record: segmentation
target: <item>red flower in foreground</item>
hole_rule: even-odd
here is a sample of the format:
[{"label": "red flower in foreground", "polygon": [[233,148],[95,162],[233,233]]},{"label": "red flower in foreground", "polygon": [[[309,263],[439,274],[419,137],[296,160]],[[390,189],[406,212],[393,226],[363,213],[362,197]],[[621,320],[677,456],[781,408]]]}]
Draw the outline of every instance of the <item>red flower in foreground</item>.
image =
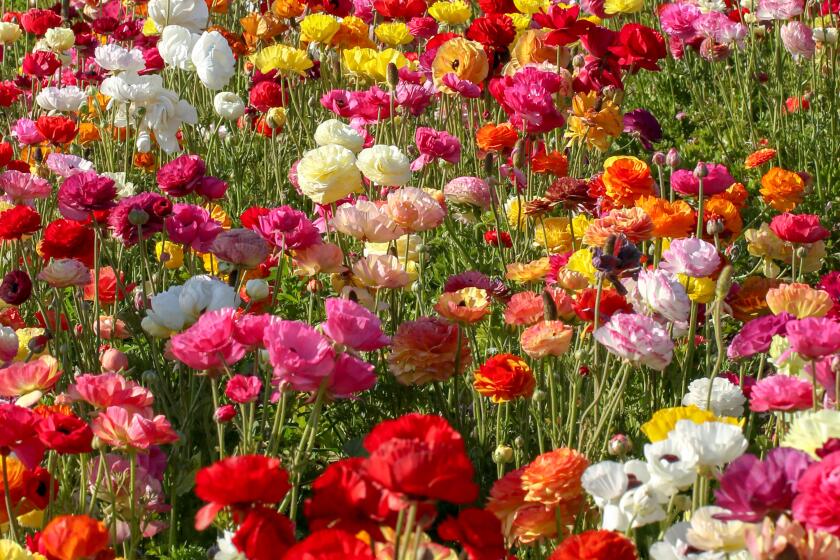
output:
[{"label": "red flower in foreground", "polygon": [[49,415],[38,424],[37,431],[40,441],[49,449],[54,450],[60,454],[71,454],[88,453],[92,451],[92,445],[93,433],[88,424],[75,415],[56,412]]},{"label": "red flower in foreground", "polygon": [[73,140],[78,132],[77,124],[72,120],[63,116],[49,116],[43,115],[36,120],[36,128],[49,142],[55,145],[67,144]]},{"label": "red flower in foreground", "polygon": [[460,544],[466,553],[469,560],[499,560],[507,557],[507,550],[505,545],[501,522],[493,513],[482,509],[473,508],[460,511],[457,518],[451,517],[442,522],[438,528],[438,534],[444,541],[454,541]]},{"label": "red flower in foreground", "polygon": [[374,560],[370,546],[349,533],[333,529],[328,529],[314,532],[305,539],[292,547],[284,556],[284,560]]},{"label": "red flower in foreground", "polygon": [[196,476],[195,494],[201,499],[209,503],[196,514],[195,525],[198,530],[206,529],[212,522],[220,510],[225,507],[246,508],[258,503],[273,504],[281,501],[290,488],[288,473],[282,468],[279,460],[259,455],[244,455],[224,459],[200,470]]},{"label": "red flower in foreground", "polygon": [[50,559],[63,560],[77,560],[94,556],[108,547],[109,534],[105,525],[101,522],[85,515],[64,515],[53,518],[38,536],[38,545],[39,551]]},{"label": "red flower in foreground", "polygon": [[590,530],[570,537],[564,540],[549,558],[549,560],[634,560],[638,558],[635,546],[632,541],[617,532],[602,530]]},{"label": "red flower in foreground", "polygon": [[623,26],[618,36],[618,44],[609,48],[612,53],[619,57],[619,64],[623,67],[629,68],[633,72],[642,69],[653,71],[659,71],[658,61],[666,57],[665,39],[656,31],[641,24],[631,23]]},{"label": "red flower in foreground", "polygon": [[820,224],[819,216],[811,214],[798,214],[784,213],[774,217],[770,223],[770,229],[781,239],[790,243],[807,244],[826,239],[829,235],[829,231]]},{"label": "red flower in foreground", "polygon": [[286,558],[284,555],[295,542],[294,526],[293,522],[275,510],[270,508],[259,506],[249,510],[244,520],[234,535],[232,541],[236,548],[250,560],[274,560],[278,558]]},{"label": "red flower in foreground", "polygon": [[81,223],[72,220],[58,219],[47,225],[39,249],[40,254],[46,259],[55,258],[75,258],[89,267],[93,267],[94,230]]},{"label": "red flower in foreground", "polygon": [[27,53],[24,57],[21,67],[23,74],[40,78],[51,76],[62,64],[55,54],[49,51],[37,51],[32,53]]},{"label": "red flower in foreground", "polygon": [[396,419],[379,423],[364,440],[364,446],[371,456],[365,462],[365,470],[373,480],[390,490],[404,494],[411,498],[436,499],[458,504],[472,503],[478,496],[478,486],[473,482],[474,468],[466,452],[462,437],[440,416],[411,413]]},{"label": "red flower in foreground", "polygon": [[[599,306],[599,323],[602,325],[614,314],[618,312],[632,312],[632,307],[625,298],[612,289],[603,289]],[[595,302],[597,294],[597,290],[593,288],[588,288],[581,291],[578,295],[573,304],[574,311],[580,319],[589,322],[593,322],[595,314]]]},{"label": "red flower in foreground", "polygon": [[41,228],[41,215],[34,209],[25,205],[18,205],[4,211],[0,212],[0,240],[17,240],[26,235],[32,234]]}]

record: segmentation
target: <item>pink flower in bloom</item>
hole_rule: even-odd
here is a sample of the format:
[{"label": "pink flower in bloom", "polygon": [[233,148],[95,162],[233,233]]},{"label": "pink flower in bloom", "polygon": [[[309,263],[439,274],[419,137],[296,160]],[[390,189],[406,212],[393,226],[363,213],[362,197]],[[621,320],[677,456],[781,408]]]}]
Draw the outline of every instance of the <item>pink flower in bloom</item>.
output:
[{"label": "pink flower in bloom", "polygon": [[44,137],[38,130],[34,121],[26,118],[20,118],[11,129],[11,133],[18,141],[22,145],[31,145],[38,144],[46,140]]},{"label": "pink flower in bloom", "polygon": [[[122,199],[110,213],[108,223],[113,232],[114,237],[120,240],[127,247],[138,243],[141,229],[144,239],[164,229],[164,218],[172,211],[172,202],[166,197],[156,193],[145,192]],[[149,220],[140,228],[131,223],[132,212],[144,211]]]},{"label": "pink flower in bloom", "polygon": [[262,383],[258,376],[247,376],[238,374],[231,377],[226,386],[225,391],[225,395],[233,401],[240,404],[252,402],[256,401],[262,388]]},{"label": "pink flower in bloom", "polygon": [[67,395],[71,401],[83,401],[98,409],[105,409],[113,406],[117,406],[132,412],[150,413],[154,398],[153,394],[147,389],[117,373],[105,373],[100,375],[94,374],[83,374],[76,377],[75,382],[67,388]]},{"label": "pink flower in bloom", "polygon": [[564,119],[555,104],[554,96],[561,88],[561,79],[558,74],[545,72],[532,67],[527,67],[516,73],[504,87],[502,105],[508,113],[510,122],[516,127],[529,133],[548,132],[563,125]]},{"label": "pink flower in bloom", "polygon": [[327,92],[320,99],[321,104],[328,110],[341,117],[353,119],[359,119],[366,124],[374,123],[390,116],[390,98],[388,94],[376,86],[372,86],[369,90],[363,91],[333,90]]},{"label": "pink flower in bloom", "polygon": [[664,370],[670,363],[673,356],[673,342],[665,329],[652,318],[637,314],[619,313],[612,316],[606,324],[596,330],[594,334],[595,340],[603,345],[612,353],[636,366],[645,365],[656,370]]},{"label": "pink flower in bloom", "polygon": [[250,348],[259,347],[263,346],[264,333],[267,326],[280,319],[268,314],[242,314],[236,321],[233,337],[240,343]]},{"label": "pink flower in bloom", "polygon": [[114,181],[107,177],[99,175],[91,171],[72,175],[63,181],[57,193],[59,211],[66,218],[78,221],[85,221],[93,212],[108,210],[114,207],[117,193]]},{"label": "pink flower in bloom", "polygon": [[488,210],[491,205],[491,198],[493,194],[488,184],[483,180],[477,177],[472,177],[467,176],[456,178],[450,181],[445,185],[443,190],[445,199],[448,203],[459,204],[463,204],[477,207],[482,210]]},{"label": "pink flower in bloom", "polygon": [[52,172],[61,177],[66,178],[79,173],[83,173],[89,171],[93,171],[93,163],[78,156],[70,154],[50,153],[46,159],[47,166]]},{"label": "pink flower in bloom", "polygon": [[422,17],[414,17],[409,20],[407,25],[411,34],[416,38],[425,39],[429,39],[438,33],[438,24],[435,19],[429,16],[424,16]]},{"label": "pink flower in bloom", "polygon": [[390,339],[382,331],[380,319],[374,314],[358,303],[346,299],[336,298],[328,298],[325,303],[327,319],[321,326],[324,333],[337,342],[358,351],[373,351],[386,346],[390,343]]},{"label": "pink flower in bloom", "polygon": [[205,162],[199,156],[185,154],[163,165],[157,172],[156,178],[159,188],[171,197],[181,197],[186,196],[195,190],[200,180],[204,177],[206,170]]},{"label": "pink flower in bloom", "polygon": [[828,230],[821,225],[819,216],[812,214],[792,214],[787,212],[774,216],[769,225],[770,229],[781,239],[790,243],[803,244],[809,244],[828,238],[830,234]]},{"label": "pink flower in bloom", "polygon": [[750,399],[750,409],[755,412],[786,411],[804,410],[813,407],[813,388],[811,382],[806,380],[781,374],[777,374],[762,379],[753,386]]},{"label": "pink flower in bloom", "polygon": [[8,170],[0,174],[0,189],[5,192],[4,199],[14,204],[30,204],[36,199],[40,199],[47,198],[51,193],[52,189],[50,185],[46,180],[35,175],[14,170]]},{"label": "pink flower in bloom", "polygon": [[172,213],[165,220],[166,231],[171,241],[188,246],[198,252],[206,252],[210,251],[216,238],[222,231],[222,225],[212,219],[209,212],[203,208],[189,204],[175,204]]},{"label": "pink flower in bloom", "polygon": [[424,112],[431,102],[433,93],[428,87],[421,85],[402,82],[397,85],[395,92],[395,101],[398,106],[403,108],[409,112],[412,116],[419,116]]},{"label": "pink flower in bloom", "polygon": [[804,9],[804,0],[760,0],[756,11],[756,15],[759,20],[788,20],[803,13]]},{"label": "pink flower in bloom", "polygon": [[782,26],[780,30],[780,35],[785,49],[796,59],[802,57],[810,59],[814,56],[816,45],[813,35],[813,30],[807,25],[798,21],[790,21]]},{"label": "pink flower in bloom", "polygon": [[[722,192],[726,190],[736,182],[724,165],[713,163],[705,163],[708,174],[703,180],[703,187],[704,197],[708,197]],[[675,192],[683,195],[692,196],[697,196],[699,193],[699,180],[691,170],[680,169],[673,172],[671,179],[671,185]]]},{"label": "pink flower in bloom", "polygon": [[15,362],[4,368],[0,369],[0,396],[7,397],[19,397],[17,404],[23,406],[29,406],[36,403],[44,391],[51,389],[59,379],[62,373],[58,368],[58,362],[52,356],[45,356],[28,362]]},{"label": "pink flower in bloom", "polygon": [[259,217],[256,230],[264,239],[279,249],[288,250],[294,250],[303,249],[322,242],[319,232],[312,222],[304,213],[289,206],[281,206],[270,210],[267,214]]},{"label": "pink flower in bloom", "polygon": [[840,537],[840,452],[834,452],[825,457],[821,461],[813,463],[797,482],[797,495],[794,499],[792,509],[794,518],[813,531],[823,531]]},{"label": "pink flower in bloom", "polygon": [[796,353],[811,359],[817,359],[840,351],[840,323],[824,317],[809,317],[804,319],[787,322],[786,327],[786,335],[792,350]]},{"label": "pink flower in bloom", "polygon": [[448,73],[443,76],[442,81],[443,85],[467,98],[477,98],[481,96],[481,88],[476,84],[467,80],[462,80],[454,73]]},{"label": "pink flower in bloom", "polygon": [[265,329],[264,343],[269,353],[269,360],[273,367],[275,379],[287,383],[297,391],[317,391],[323,379],[331,374],[335,366],[335,353],[329,341],[308,324],[298,321],[281,320],[273,323]]},{"label": "pink flower in bloom", "polygon": [[438,158],[450,163],[455,164],[459,162],[461,158],[461,145],[459,139],[445,131],[440,131],[427,127],[418,127],[415,133],[415,140],[420,156],[412,162],[410,167],[412,171],[418,171]]},{"label": "pink flower in bloom", "polygon": [[432,229],[440,225],[445,217],[445,211],[437,201],[424,191],[415,187],[403,187],[389,194],[386,201],[385,211],[392,221],[409,232],[418,232]]},{"label": "pink flower in bloom", "polygon": [[271,251],[269,244],[255,231],[242,228],[236,228],[228,230],[222,230],[216,236],[209,249],[218,259],[246,268],[255,268],[267,259]]},{"label": "pink flower in bloom", "polygon": [[197,322],[182,333],[171,336],[171,351],[173,356],[191,368],[197,370],[208,370],[220,368],[234,364],[242,358],[247,350],[246,346],[238,342],[233,336],[236,324],[235,317],[236,310],[232,308],[225,308],[204,313]]},{"label": "pink flower in bloom", "polygon": [[119,449],[127,449],[144,450],[154,445],[161,445],[171,443],[178,440],[178,436],[172,428],[168,420],[162,414],[152,417],[117,406],[112,406],[101,412],[91,421],[91,429],[98,438],[105,443]]},{"label": "pink flower in bloom", "polygon": [[375,385],[377,378],[373,365],[344,352],[336,358],[335,366],[327,392],[330,397],[336,399],[351,397],[356,394],[369,389]]},{"label": "pink flower in bloom", "polygon": [[714,245],[698,238],[693,237],[689,238],[674,239],[667,250],[663,252],[660,268],[674,274],[683,274],[693,277],[700,278],[708,276],[714,273],[720,265],[720,256]]},{"label": "pink flower in bloom", "polygon": [[540,295],[531,291],[525,291],[514,294],[510,299],[504,313],[504,320],[507,325],[526,326],[532,325],[542,319],[544,314],[544,304]]},{"label": "pink flower in bloom", "polygon": [[29,469],[34,469],[43,458],[44,448],[38,437],[36,430],[40,417],[28,409],[17,405],[0,403],[0,449],[0,454],[8,455],[11,451]]},{"label": "pink flower in bloom", "polygon": [[695,21],[703,14],[696,5],[686,2],[677,2],[663,5],[658,11],[658,13],[663,30],[669,35],[681,41],[690,42],[696,35]]}]

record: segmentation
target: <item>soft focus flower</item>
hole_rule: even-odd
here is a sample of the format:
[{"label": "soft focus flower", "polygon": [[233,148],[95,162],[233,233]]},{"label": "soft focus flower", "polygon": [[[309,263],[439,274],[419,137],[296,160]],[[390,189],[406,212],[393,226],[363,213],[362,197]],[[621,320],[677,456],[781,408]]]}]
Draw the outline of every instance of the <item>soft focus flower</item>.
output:
[{"label": "soft focus flower", "polygon": [[393,337],[391,353],[388,357],[388,369],[400,383],[407,385],[419,385],[435,381],[443,381],[468,369],[471,363],[471,356],[467,339],[459,333],[461,327],[438,318],[423,317],[417,320],[402,322]]},{"label": "soft focus flower", "polygon": [[653,223],[650,217],[641,209],[637,207],[614,209],[604,216],[595,220],[587,227],[582,239],[583,243],[592,247],[603,247],[611,236],[623,235],[629,243],[637,243],[649,239],[653,231]]},{"label": "soft focus flower", "polygon": [[77,560],[94,556],[108,547],[109,541],[109,533],[105,524],[86,515],[61,515],[52,519],[39,534],[38,544],[49,557],[59,560]]},{"label": "soft focus flower", "polygon": [[835,353],[840,349],[840,323],[826,318],[809,317],[804,319],[789,322],[786,326],[786,336],[793,351],[808,358],[814,359]]},{"label": "soft focus flower", "polygon": [[311,326],[299,321],[280,320],[273,322],[266,327],[263,338],[276,379],[286,382],[293,388],[300,391],[317,391],[324,379],[331,375],[335,366],[335,353],[329,341]]},{"label": "soft focus flower", "polygon": [[679,238],[688,236],[696,224],[696,216],[694,211],[688,203],[680,200],[673,202],[654,196],[641,196],[635,200],[635,205],[643,210],[650,218],[653,223],[653,237]]},{"label": "soft focus flower", "polygon": [[337,342],[359,351],[373,351],[388,345],[390,340],[382,331],[379,318],[359,304],[353,301],[337,298],[328,298],[325,303],[327,318],[321,327],[324,333]]},{"label": "soft focus flower", "polygon": [[800,244],[809,244],[824,240],[829,236],[829,232],[820,223],[819,216],[811,214],[791,214],[787,212],[776,216],[771,221],[769,227],[781,240],[791,243]]},{"label": "soft focus flower", "polygon": [[164,0],[150,0],[147,8],[149,16],[159,30],[163,30],[167,25],[179,25],[188,29],[193,32],[200,32],[206,25],[209,19],[209,10],[206,3],[196,0],[178,0],[174,1]]},{"label": "soft focus flower", "polygon": [[241,117],[245,111],[245,106],[240,97],[236,94],[232,92],[219,92],[214,96],[213,103],[214,110],[218,116],[227,120],[235,121]]},{"label": "soft focus flower", "polygon": [[404,230],[392,220],[383,208],[367,200],[358,200],[355,204],[345,203],[338,207],[333,218],[333,226],[340,232],[360,240],[381,243],[392,241],[404,235]]},{"label": "soft focus flower", "polygon": [[[704,165],[707,171],[707,175],[702,179],[703,183],[703,192],[705,197],[712,196],[726,191],[730,186],[736,182],[724,165],[720,164],[699,162],[697,166]],[[680,169],[673,172],[671,176],[671,186],[674,191],[680,194],[690,196],[699,196],[699,191],[700,181],[693,171]]]},{"label": "soft focus flower", "polygon": [[491,312],[488,295],[485,290],[472,287],[467,287],[457,291],[442,293],[434,309],[443,317],[452,321],[470,324],[477,323]]},{"label": "soft focus flower", "polygon": [[790,21],[781,26],[780,30],[780,36],[785,49],[796,59],[801,57],[806,58],[813,58],[816,46],[813,34],[813,30],[807,25],[798,21]]},{"label": "soft focus flower", "polygon": [[670,364],[673,354],[673,342],[665,329],[654,320],[646,316],[627,313],[617,313],[611,317],[607,323],[600,327],[594,333],[595,340],[602,344],[611,352],[637,366],[644,365],[657,370],[662,370]]},{"label": "soft focus flower", "polygon": [[691,546],[700,550],[721,553],[737,552],[745,547],[745,532],[747,525],[739,521],[722,521],[719,516],[727,514],[725,509],[714,506],[705,506],[693,511],[691,523],[686,535],[686,540]]},{"label": "soft focus flower", "polygon": [[50,356],[43,356],[37,359],[26,362],[15,362],[0,370],[0,396],[7,397],[17,397],[17,404],[21,406],[31,406],[39,400],[42,394],[52,388],[58,381],[62,373],[59,369],[57,360]]},{"label": "soft focus flower", "polygon": [[549,506],[576,503],[582,496],[583,491],[580,477],[590,464],[584,455],[573,449],[567,448],[559,448],[552,451],[544,453],[536,457],[524,470],[522,474],[522,487],[525,492],[524,500],[528,502],[537,502]]},{"label": "soft focus flower", "polygon": [[770,310],[775,314],[788,313],[799,319],[810,317],[823,317],[832,309],[833,303],[829,294],[825,291],[813,289],[806,284],[799,283],[783,284],[767,291],[766,299]]},{"label": "soft focus flower", "polygon": [[473,386],[479,394],[489,397],[493,403],[504,403],[521,397],[526,398],[532,395],[536,385],[536,381],[530,367],[519,357],[512,354],[500,354],[490,358],[475,371]]},{"label": "soft focus flower", "polygon": [[833,438],[840,438],[840,415],[837,411],[824,409],[815,412],[807,411],[794,415],[793,420],[790,424],[787,432],[782,439],[781,445],[806,452],[813,458],[818,458],[817,451],[829,440]]},{"label": "soft focus flower", "polygon": [[191,61],[202,84],[211,91],[219,90],[225,87],[235,72],[236,62],[232,51],[226,39],[217,31],[205,32],[196,40],[191,53]]},{"label": "soft focus flower", "polygon": [[835,452],[809,466],[797,483],[797,495],[794,499],[792,509],[794,518],[810,529],[816,531],[822,531],[837,536],[840,531],[840,515],[838,515],[837,478],[840,467],[840,453]]},{"label": "soft focus flower", "polygon": [[706,378],[696,379],[689,384],[688,391],[683,397],[682,406],[692,406],[705,410],[711,410],[716,416],[739,417],[743,415],[746,398],[739,387],[725,378],[717,377],[712,380],[710,390],[710,380]]},{"label": "soft focus flower", "polygon": [[96,436],[103,442],[118,449],[145,450],[154,445],[168,444],[178,440],[178,436],[172,428],[168,420],[162,415],[148,417],[142,413],[130,411],[118,406],[110,406],[96,416],[91,423],[91,428]]},{"label": "soft focus flower", "polygon": [[314,65],[305,50],[298,49],[281,43],[276,43],[260,50],[254,55],[250,59],[259,71],[265,74],[275,70],[283,74],[295,74],[302,75]]},{"label": "soft focus flower", "polygon": [[679,421],[684,419],[699,423],[714,421],[721,422],[726,422],[737,424],[737,420],[733,418],[717,418],[713,412],[701,409],[695,406],[687,406],[661,409],[655,412],[652,418],[641,427],[642,432],[647,436],[650,441],[655,442],[666,439]]},{"label": "soft focus flower", "polygon": [[639,273],[635,286],[630,295],[630,300],[634,302],[634,308],[641,313],[658,315],[672,322],[682,322],[687,320],[690,308],[690,302],[684,286],[673,274],[661,269],[654,270],[642,269]]},{"label": "soft focus flower", "polygon": [[446,74],[454,73],[459,80],[465,80],[477,84],[482,83],[487,76],[489,71],[488,58],[481,44],[461,37],[455,37],[444,43],[437,50],[432,65],[432,76],[436,87],[441,91],[448,93],[455,93],[443,84],[443,79]]},{"label": "soft focus flower", "polygon": [[633,542],[618,532],[602,530],[591,530],[571,536],[563,541],[555,550],[548,560],[578,560],[587,559],[634,560],[638,558],[636,548]]},{"label": "soft focus flower", "polygon": [[329,43],[333,37],[340,28],[340,23],[336,18],[328,14],[322,13],[316,13],[305,16],[300,23],[301,29],[301,40],[306,42]]},{"label": "soft focus flower", "polygon": [[813,398],[812,383],[803,379],[779,374],[769,376],[760,380],[753,386],[750,397],[750,409],[756,412],[781,411],[792,411],[810,409],[813,405]]},{"label": "soft focus flower", "polygon": [[410,232],[425,231],[437,227],[443,220],[446,212],[434,198],[423,190],[413,187],[403,187],[388,195],[384,211],[397,225]]},{"label": "soft focus flower", "polygon": [[360,259],[351,267],[354,277],[362,286],[370,288],[383,288],[392,289],[405,287],[411,282],[411,278],[401,263],[398,257],[389,254],[383,255],[370,254]]}]

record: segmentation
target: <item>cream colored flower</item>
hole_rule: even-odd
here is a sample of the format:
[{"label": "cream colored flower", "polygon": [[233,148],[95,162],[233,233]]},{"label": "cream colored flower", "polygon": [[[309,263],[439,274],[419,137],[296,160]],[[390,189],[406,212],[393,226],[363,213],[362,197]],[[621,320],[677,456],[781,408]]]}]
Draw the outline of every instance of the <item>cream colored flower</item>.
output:
[{"label": "cream colored flower", "polygon": [[364,137],[357,131],[350,126],[337,119],[328,119],[317,126],[314,136],[315,141],[318,146],[333,144],[341,146],[357,154],[364,148]]},{"label": "cream colored flower", "polygon": [[692,514],[690,527],[687,533],[688,543],[695,548],[705,551],[714,552],[733,553],[742,550],[746,544],[744,536],[748,524],[738,521],[722,521],[714,517],[729,511],[715,506],[706,506],[697,510]]},{"label": "cream colored flower", "polygon": [[368,255],[355,263],[351,268],[356,281],[362,286],[369,288],[400,288],[410,284],[411,278],[394,255]]},{"label": "cream colored flower", "polygon": [[329,204],[341,199],[354,192],[360,192],[362,188],[361,176],[356,166],[357,162],[353,152],[339,145],[331,144],[314,149],[306,152],[298,164],[297,169],[298,183],[301,190],[305,195],[318,204]]},{"label": "cream colored flower", "polygon": [[75,40],[75,35],[71,29],[63,27],[55,27],[47,30],[44,37],[46,43],[52,51],[59,53],[63,52],[73,47]]},{"label": "cream colored flower", "polygon": [[219,90],[226,86],[235,73],[236,61],[227,40],[217,31],[203,33],[196,42],[191,53],[191,61],[202,84],[210,90]]},{"label": "cream colored flower", "polygon": [[818,459],[816,452],[831,438],[840,438],[840,411],[825,409],[817,412],[809,411],[796,414],[787,432],[782,441],[782,446],[797,449],[810,454],[813,458]]},{"label": "cream colored flower", "polygon": [[375,145],[361,151],[356,162],[358,169],[371,181],[381,186],[403,186],[411,180],[410,159],[396,146],[382,145]]},{"label": "cream colored flower", "polygon": [[10,22],[0,22],[0,44],[9,45],[17,41],[22,36],[22,29],[16,23]]}]

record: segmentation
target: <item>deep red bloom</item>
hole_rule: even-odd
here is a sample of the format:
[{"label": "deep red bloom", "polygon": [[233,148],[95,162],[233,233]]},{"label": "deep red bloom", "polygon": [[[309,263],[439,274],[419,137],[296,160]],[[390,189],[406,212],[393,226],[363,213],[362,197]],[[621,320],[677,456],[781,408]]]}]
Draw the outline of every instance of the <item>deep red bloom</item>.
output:
[{"label": "deep red bloom", "polygon": [[[599,307],[599,323],[602,325],[614,314],[618,312],[624,312],[628,313],[632,312],[632,306],[626,299],[613,289],[603,289],[602,292]],[[597,295],[597,290],[593,288],[586,288],[579,293],[573,304],[574,311],[580,319],[589,322],[593,322],[595,313],[595,303]]]},{"label": "deep red bloom", "polygon": [[332,529],[327,529],[314,532],[305,539],[292,547],[286,554],[283,560],[375,560],[370,546],[358,539],[354,535],[344,531]]},{"label": "deep red bloom", "polygon": [[20,239],[25,235],[29,235],[37,231],[41,228],[41,215],[34,209],[25,205],[18,205],[7,210],[0,212],[0,240],[15,240]]},{"label": "deep red bloom", "polygon": [[198,471],[196,478],[195,494],[201,499],[209,503],[196,514],[195,526],[200,531],[209,526],[219,511],[226,506],[242,509],[257,503],[273,504],[281,501],[290,488],[288,473],[282,468],[279,460],[259,455],[245,455],[226,458]]},{"label": "deep red bloom", "polygon": [[78,132],[77,124],[68,117],[60,116],[52,116],[42,115],[36,121],[36,128],[46,140],[55,145],[62,145],[71,142],[75,137]]},{"label": "deep red bloom", "polygon": [[[241,525],[234,535],[232,541],[236,548],[250,560],[274,560],[278,558],[285,558],[285,553],[295,542],[294,526],[293,522],[275,510],[265,507],[259,506],[250,509]],[[228,485],[234,480],[229,480]]]},{"label": "deep red bloom", "polygon": [[427,3],[423,0],[374,0],[373,5],[375,11],[387,19],[400,19],[406,21],[414,17],[421,17],[425,12],[427,8]]},{"label": "deep red bloom", "polygon": [[[0,107],[8,108],[17,101],[22,94],[24,92],[10,81],[0,82]],[[10,156],[7,161],[4,162],[0,161],[0,167],[4,166],[11,160]],[[12,147],[6,143],[3,143],[8,145],[10,149]]]},{"label": "deep red bloom", "polygon": [[32,53],[27,53],[24,57],[22,64],[22,70],[23,74],[39,78],[50,76],[61,66],[61,63],[55,54],[49,51],[36,51]]},{"label": "deep red bloom", "polygon": [[63,414],[59,412],[53,412],[40,422],[37,427],[38,436],[41,442],[49,449],[54,450],[60,454],[73,454],[88,453],[92,451],[92,445],[93,433],[88,424],[73,414]]},{"label": "deep red bloom", "polygon": [[156,177],[159,188],[170,196],[175,197],[186,196],[194,191],[206,172],[206,164],[200,156],[186,154],[178,157],[162,166],[157,172]]},{"label": "deep red bloom", "polygon": [[586,32],[580,37],[581,43],[591,56],[597,58],[603,58],[609,55],[610,49],[613,45],[617,44],[619,33],[604,27],[593,25],[586,29]]},{"label": "deep red bloom", "polygon": [[364,446],[371,455],[365,462],[365,468],[369,476],[387,489],[413,497],[442,500],[458,504],[470,503],[478,497],[478,486],[473,482],[474,470],[460,435],[440,416],[411,413],[397,419],[380,422],[364,440]]},{"label": "deep red bloom", "polygon": [[24,477],[22,497],[26,499],[35,509],[44,509],[49,504],[50,498],[50,487],[52,487],[52,496],[58,495],[59,485],[58,480],[52,477],[47,469],[37,466],[33,469],[26,471]]},{"label": "deep red bloom", "polygon": [[[12,145],[8,142],[0,142],[0,168],[4,167],[12,161],[14,157],[14,151]],[[3,84],[0,84],[0,106],[6,106],[3,103]]]},{"label": "deep red bloom", "polygon": [[533,19],[540,27],[547,28],[551,30],[546,39],[546,44],[553,46],[564,46],[575,42],[595,24],[585,20],[578,19],[581,7],[576,5],[569,8],[563,8],[558,5],[553,5],[547,13],[537,13],[533,15]]},{"label": "deep red bloom", "polygon": [[473,508],[460,511],[457,518],[450,517],[441,523],[438,528],[438,534],[444,541],[454,541],[460,544],[466,553],[469,560],[499,560],[507,557],[507,551],[502,530],[501,521],[492,513],[486,510]]},{"label": "deep red bloom", "polygon": [[70,327],[66,314],[61,313],[57,323],[56,320],[56,312],[53,310],[46,310],[46,318],[39,310],[34,314],[39,327],[55,332],[59,330],[64,331],[68,331]]},{"label": "deep red bloom", "polygon": [[2,403],[0,407],[0,424],[3,428],[0,432],[0,455],[8,455],[13,452],[26,467],[32,469],[39,464],[43,456],[44,448],[37,436],[36,428],[40,418],[30,410],[16,405]]},{"label": "deep red bloom", "polygon": [[564,540],[552,554],[548,560],[634,560],[638,558],[635,546],[631,541],[618,532],[603,530],[589,530],[577,535],[573,535]]},{"label": "deep red bloom", "polygon": [[25,302],[30,296],[32,291],[32,282],[28,274],[22,270],[14,270],[7,273],[0,284],[0,300],[10,305],[18,306]]},{"label": "deep red bloom", "polygon": [[665,58],[667,53],[662,35],[653,29],[637,23],[630,23],[623,26],[618,36],[618,43],[608,49],[619,58],[619,64],[634,73],[641,68],[652,71],[659,71],[657,61]]},{"label": "deep red bloom", "polygon": [[487,16],[474,19],[467,30],[465,35],[468,39],[479,42],[486,48],[498,50],[499,49],[504,49],[513,42],[516,32],[512,19],[507,14],[491,14]]},{"label": "deep red bloom", "polygon": [[[136,286],[133,284],[126,285],[124,273],[120,272],[119,281],[113,268],[109,266],[99,268],[98,295],[100,304],[104,305],[108,305],[124,300],[126,296]],[[97,294],[94,283],[96,277],[94,271],[90,270],[90,283],[84,286],[83,291],[85,300],[89,301],[93,301]]]},{"label": "deep red bloom", "polygon": [[44,231],[44,235],[38,250],[45,259],[56,258],[74,258],[79,260],[89,267],[93,267],[93,257],[94,233],[92,228],[75,220],[59,219],[48,224]]},{"label": "deep red bloom", "polygon": [[510,234],[504,231],[500,232],[494,229],[493,230],[489,230],[484,233],[484,239],[487,244],[494,246],[502,245],[504,247],[508,248],[512,247],[512,240]]},{"label": "deep red bloom", "polygon": [[37,9],[33,8],[22,14],[20,19],[21,27],[27,32],[40,37],[44,35],[48,29],[60,26],[62,22],[62,18],[56,12],[46,9]]},{"label": "deep red bloom", "polygon": [[280,85],[272,81],[262,81],[253,86],[249,94],[249,101],[259,112],[267,112],[270,108],[277,107],[281,107],[285,105],[285,92]]},{"label": "deep red bloom", "polygon": [[787,212],[776,216],[770,222],[770,229],[781,239],[790,243],[807,244],[826,239],[829,235],[829,231],[821,225],[819,216],[811,214],[792,214]]},{"label": "deep red bloom", "polygon": [[486,14],[508,14],[518,12],[513,0],[478,0],[478,4],[481,10]]}]

